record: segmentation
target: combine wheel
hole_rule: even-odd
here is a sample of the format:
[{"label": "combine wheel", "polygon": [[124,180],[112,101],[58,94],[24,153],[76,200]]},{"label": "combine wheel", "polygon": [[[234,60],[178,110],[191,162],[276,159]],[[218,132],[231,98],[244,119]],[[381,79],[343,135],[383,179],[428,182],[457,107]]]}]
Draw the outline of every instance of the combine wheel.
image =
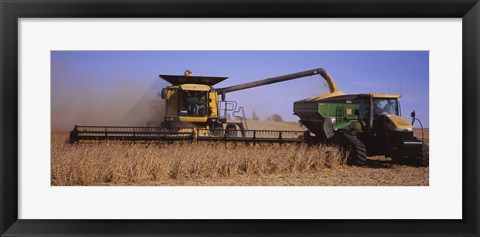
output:
[{"label": "combine wheel", "polygon": [[233,124],[228,124],[226,127],[226,136],[229,137],[237,137],[237,130],[235,125]]},{"label": "combine wheel", "polygon": [[357,138],[356,137],[345,132],[339,132],[339,137],[337,137],[336,142],[346,150],[350,152],[347,162],[351,165],[355,165],[362,166],[366,165],[367,161],[366,156],[366,148],[363,142],[362,142]]},{"label": "combine wheel", "polygon": [[210,134],[213,136],[222,136],[224,135],[224,131],[225,131],[222,125],[220,124],[218,125],[214,125],[212,129],[210,130]]}]

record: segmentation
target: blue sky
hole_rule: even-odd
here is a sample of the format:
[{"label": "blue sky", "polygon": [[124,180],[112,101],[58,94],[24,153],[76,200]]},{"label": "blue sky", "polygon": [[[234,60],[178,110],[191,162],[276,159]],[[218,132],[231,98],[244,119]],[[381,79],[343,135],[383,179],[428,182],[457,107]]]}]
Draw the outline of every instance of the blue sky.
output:
[{"label": "blue sky", "polygon": [[[418,117],[425,127],[429,127],[429,51],[51,51],[51,86],[52,124],[58,123],[67,126],[84,123],[119,123],[129,113],[136,111],[132,107],[138,106],[138,102],[146,97],[152,100],[160,100],[155,92],[168,85],[157,76],[161,74],[182,74],[188,68],[194,75],[205,76],[226,76],[230,77],[215,87],[223,87],[321,67],[327,70],[335,81],[339,89],[348,94],[371,92],[386,93],[398,93],[404,95],[400,99],[403,117],[409,118],[410,112],[415,109]],[[297,121],[298,117],[292,114],[294,101],[318,95],[328,91],[327,85],[319,75],[226,94],[227,100],[234,100],[246,109],[246,116],[250,117],[253,109],[262,120],[273,114],[280,114],[286,121]]]}]

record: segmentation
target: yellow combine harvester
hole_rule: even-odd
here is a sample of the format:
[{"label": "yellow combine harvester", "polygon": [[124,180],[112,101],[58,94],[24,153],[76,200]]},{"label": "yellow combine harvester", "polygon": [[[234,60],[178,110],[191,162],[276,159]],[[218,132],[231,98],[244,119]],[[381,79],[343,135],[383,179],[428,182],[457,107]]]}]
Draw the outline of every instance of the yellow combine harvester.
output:
[{"label": "yellow combine harvester", "polygon": [[[160,75],[160,77],[172,85],[162,89],[161,94],[162,99],[166,99],[166,117],[159,127],[171,129],[180,128],[186,128],[190,127],[207,130],[213,133],[221,134],[226,128],[228,135],[233,136],[239,129],[243,134],[245,130],[245,117],[243,107],[238,107],[234,101],[219,101],[220,93],[212,86],[228,78],[226,77],[215,77],[193,76],[188,69],[183,76],[177,75]],[[229,115],[237,119],[227,121]],[[205,133],[200,135],[206,135]]]},{"label": "yellow combine harvester", "polygon": [[243,107],[237,105],[236,101],[229,101],[225,99],[227,93],[275,83],[316,75],[320,75],[332,86],[336,88],[334,82],[324,69],[320,68],[256,81],[217,89],[213,86],[229,77],[195,76],[188,70],[182,75],[159,75],[162,79],[172,84],[161,90],[160,96],[164,99],[166,104],[165,119],[160,123],[149,122],[146,127],[96,126],[75,126],[70,135],[70,140],[74,142],[82,140],[104,140],[108,139],[123,140],[225,140],[239,141],[268,142],[274,141],[281,142],[301,142],[304,131],[256,130],[248,130]]}]

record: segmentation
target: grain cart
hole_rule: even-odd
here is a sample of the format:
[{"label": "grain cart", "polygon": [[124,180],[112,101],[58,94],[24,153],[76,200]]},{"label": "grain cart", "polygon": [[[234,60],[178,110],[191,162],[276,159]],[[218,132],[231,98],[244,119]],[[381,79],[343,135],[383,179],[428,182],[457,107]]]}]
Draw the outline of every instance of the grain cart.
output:
[{"label": "grain cart", "polygon": [[[398,100],[400,94],[384,94],[376,93],[352,94],[346,95],[338,91],[294,102],[294,112],[300,119],[300,123],[307,127],[314,136],[310,136],[310,133],[306,133],[305,139],[311,142],[333,142],[348,148],[351,152],[349,162],[363,166],[366,162],[366,156],[381,155],[389,156],[395,161],[412,163],[424,166],[428,166],[429,159],[428,146],[425,142],[414,137],[412,123],[401,117],[400,104]],[[412,117],[416,119],[413,111]]]}]

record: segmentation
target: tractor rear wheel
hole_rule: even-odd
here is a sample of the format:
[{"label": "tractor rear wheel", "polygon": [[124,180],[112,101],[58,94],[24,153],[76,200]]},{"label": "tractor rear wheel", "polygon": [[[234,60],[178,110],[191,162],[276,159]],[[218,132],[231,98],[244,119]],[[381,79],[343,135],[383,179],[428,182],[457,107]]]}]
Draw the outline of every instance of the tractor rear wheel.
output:
[{"label": "tractor rear wheel", "polygon": [[366,154],[366,147],[363,142],[354,136],[346,132],[338,132],[338,136],[336,140],[337,145],[338,144],[344,149],[349,152],[350,152],[347,162],[350,165],[355,165],[362,166],[366,165],[367,161]]}]

